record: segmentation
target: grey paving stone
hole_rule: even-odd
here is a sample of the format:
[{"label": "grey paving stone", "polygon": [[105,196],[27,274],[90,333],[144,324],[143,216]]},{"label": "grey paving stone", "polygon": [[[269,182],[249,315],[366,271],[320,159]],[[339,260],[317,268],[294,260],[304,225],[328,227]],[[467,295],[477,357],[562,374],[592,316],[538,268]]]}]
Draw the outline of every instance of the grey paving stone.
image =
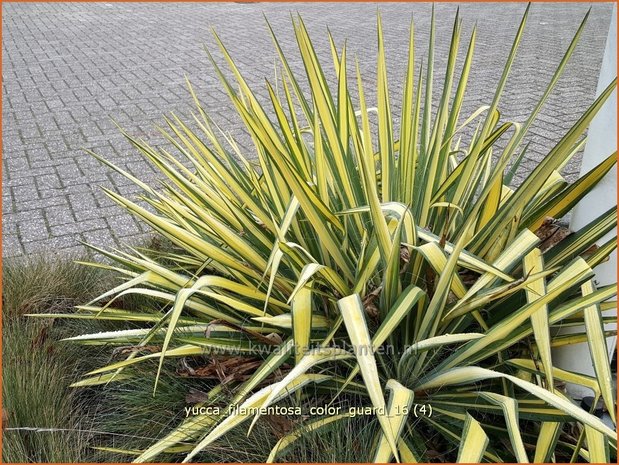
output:
[{"label": "grey paving stone", "polygon": [[3,258],[16,257],[24,255],[23,245],[17,236],[9,233],[6,233],[3,227],[3,237],[2,244]]},{"label": "grey paving stone", "polygon": [[80,235],[82,241],[99,247],[105,248],[114,247],[118,247],[119,243],[114,236],[110,234],[110,230],[106,227],[98,230],[86,231]]},{"label": "grey paving stone", "polygon": [[[60,241],[55,238],[34,242],[24,244],[24,253],[21,255],[42,255],[47,257],[52,256],[62,256],[63,258],[70,257],[74,259],[84,258],[86,256],[90,255],[87,250],[72,237],[69,237]],[[13,255],[14,258],[18,258],[21,256]]]},{"label": "grey paving stone", "polygon": [[67,223],[57,226],[51,226],[50,228],[52,236],[62,236],[71,234],[82,233],[88,231],[94,231],[109,228],[104,218],[97,218],[95,219],[78,222]]},{"label": "grey paving stone", "polygon": [[30,242],[39,241],[49,238],[49,230],[44,219],[33,218],[28,220],[17,223],[18,231],[18,237],[23,244]]},{"label": "grey paving stone", "polygon": [[67,205],[67,200],[65,196],[56,196],[41,197],[40,199],[35,199],[24,201],[16,201],[14,205],[19,205],[19,211],[30,213],[40,211],[44,213],[47,208],[62,205]]},{"label": "grey paving stone", "polygon": [[139,235],[141,236],[143,232],[134,219],[134,218],[129,215],[119,215],[115,216],[106,218],[108,224],[110,229],[114,231],[114,236],[118,238],[135,237]]},{"label": "grey paving stone", "polygon": [[45,218],[47,223],[50,227],[74,223],[76,220],[75,216],[71,208],[67,206],[57,206],[45,209]]},{"label": "grey paving stone", "polygon": [[[145,236],[150,228],[135,221],[102,193],[98,185],[133,196],[135,189],[82,151],[89,148],[153,184],[158,175],[116,130],[112,117],[132,135],[144,138],[154,145],[166,145],[154,126],[164,124],[163,115],[173,112],[187,119],[194,107],[183,80],[188,75],[205,108],[222,127],[238,137],[244,151],[251,156],[252,148],[201,47],[205,43],[221,61],[209,28],[216,29],[261,102],[269,101],[263,79],[273,79],[277,58],[262,14],[266,15],[278,35],[295,73],[304,74],[295,47],[289,13],[299,11],[315,41],[317,52],[327,68],[327,77],[333,82],[329,45],[325,32],[328,25],[339,47],[347,37],[349,57],[358,57],[370,103],[375,97],[376,9],[382,13],[394,112],[398,113],[410,18],[415,15],[417,62],[426,57],[431,3],[109,3],[4,3],[3,8],[3,257],[10,257],[45,251],[83,252],[77,239],[85,239],[97,245],[113,246]],[[523,122],[534,106],[588,8],[592,7],[590,19],[566,72],[532,128],[530,150],[514,182],[521,182],[524,172],[532,170],[593,100],[612,9],[611,3],[580,3],[550,4],[534,3],[530,17],[500,108],[505,119]],[[467,42],[474,24],[478,22],[478,40],[463,115],[490,101],[525,6],[521,3],[468,3],[460,5],[463,22],[463,44]],[[456,3],[437,3],[436,83],[443,77]],[[580,157],[576,156],[563,172],[571,182],[578,177]]]}]

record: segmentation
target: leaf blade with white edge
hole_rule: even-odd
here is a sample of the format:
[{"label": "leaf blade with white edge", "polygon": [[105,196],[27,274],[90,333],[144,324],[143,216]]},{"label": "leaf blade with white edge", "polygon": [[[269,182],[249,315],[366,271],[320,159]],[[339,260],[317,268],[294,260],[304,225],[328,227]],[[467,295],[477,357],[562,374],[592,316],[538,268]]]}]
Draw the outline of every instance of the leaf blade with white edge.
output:
[{"label": "leaf blade with white edge", "polygon": [[[225,434],[251,417],[253,409],[258,408],[270,394],[275,385],[273,384],[263,388],[252,395],[240,406],[238,410],[229,415],[204,437],[184,459],[182,463],[188,463],[198,453]],[[303,375],[298,377],[288,385],[289,390],[286,394],[290,394],[311,382],[319,382],[328,378],[328,376],[322,375]]]},{"label": "leaf blade with white edge", "polygon": [[310,286],[304,286],[297,294],[293,300],[292,305],[292,312],[293,336],[295,343],[295,360],[298,364],[303,357],[309,346],[311,329],[312,315],[312,290]]},{"label": "leaf blade with white edge", "polygon": [[589,463],[610,463],[610,457],[608,443],[605,439],[602,433],[587,425],[585,425],[585,433],[587,441],[587,446],[589,454]]},{"label": "leaf blade with white edge", "polygon": [[[546,374],[547,383],[549,390],[554,391],[554,381],[552,371],[552,360],[550,343],[551,339],[548,317],[548,306],[546,303],[530,317],[532,327],[540,358]],[[535,272],[539,272],[544,269],[543,257],[540,249],[536,248],[526,255],[523,262],[523,271],[525,275]],[[525,291],[528,304],[532,302],[546,293],[545,279],[541,278],[528,285]]]},{"label": "leaf blade with white edge", "polygon": [[402,373],[407,365],[409,358],[416,353],[449,344],[454,344],[463,342],[467,342],[484,337],[484,334],[480,333],[462,333],[460,334],[446,334],[434,337],[417,342],[408,347],[401,355],[398,365],[398,372]]},{"label": "leaf blade with white edge", "polygon": [[458,454],[457,463],[480,463],[486,449],[489,440],[487,435],[477,420],[467,413],[463,431],[461,438],[461,443]]},{"label": "leaf blade with white edge", "polygon": [[536,444],[534,459],[534,463],[550,463],[556,446],[557,441],[561,432],[561,422],[551,422],[547,421],[542,423]]},{"label": "leaf blade with white edge", "polygon": [[481,393],[481,397],[502,408],[510,438],[516,457],[519,463],[529,463],[524,444],[520,432],[518,408],[518,403],[516,399],[490,392]]},{"label": "leaf blade with white edge", "polygon": [[[414,397],[414,392],[401,384],[394,379],[389,379],[385,387],[390,391],[390,395],[387,412],[393,433],[394,439],[399,442],[401,438],[402,431],[405,425]],[[385,435],[381,432],[374,459],[374,463],[389,463],[393,456],[389,443]]]},{"label": "leaf blade with white edge", "polygon": [[[410,311],[420,300],[424,299],[427,295],[424,291],[414,285],[410,285],[402,292],[384,319],[372,338],[372,345],[374,350],[382,345],[393,332],[400,324]],[[346,381],[341,388],[338,394],[342,392],[346,387],[359,372],[359,365],[352,369]]]},{"label": "leaf blade with white edge", "polygon": [[543,388],[518,378],[514,376],[484,368],[473,366],[450,369],[435,375],[415,386],[415,391],[421,391],[453,385],[457,385],[484,380],[500,378],[504,378],[521,388],[525,390],[556,408],[561,410],[582,423],[591,426],[611,438],[616,438],[616,433],[598,418],[586,412],[566,399]]},{"label": "leaf blade with white edge", "polygon": [[266,463],[273,463],[277,455],[295,442],[303,437],[303,435],[319,429],[335,422],[343,420],[352,416],[349,412],[325,418],[320,418],[310,422],[282,437],[272,449],[269,456],[266,461]]},{"label": "leaf blade with white edge", "polygon": [[[278,397],[283,390],[288,388],[294,381],[304,374],[315,365],[327,362],[342,360],[353,358],[353,354],[343,349],[331,347],[323,347],[309,350],[294,367],[293,369],[289,371],[283,379],[273,385],[268,395],[258,404],[262,408],[266,408]],[[253,419],[248,431],[248,435],[261,415],[259,411]]]},{"label": "leaf blade with white edge", "polygon": [[[604,331],[604,327],[600,310],[598,305],[593,305],[585,308],[583,312],[584,314],[585,326],[588,337],[588,343],[591,357],[598,382],[600,386],[600,391],[605,404],[612,421],[616,423],[616,419],[614,391],[612,384],[612,377],[610,361]],[[594,285],[592,279],[581,286],[583,297],[594,292]]]},{"label": "leaf blade with white edge", "polygon": [[373,405],[377,412],[377,418],[395,457],[399,461],[397,448],[389,420],[385,414],[386,407],[375,358],[373,352],[373,347],[365,319],[365,313],[362,302],[358,294],[353,294],[339,300],[337,304],[342,315],[345,326],[354,349],[356,358],[369,395]]}]

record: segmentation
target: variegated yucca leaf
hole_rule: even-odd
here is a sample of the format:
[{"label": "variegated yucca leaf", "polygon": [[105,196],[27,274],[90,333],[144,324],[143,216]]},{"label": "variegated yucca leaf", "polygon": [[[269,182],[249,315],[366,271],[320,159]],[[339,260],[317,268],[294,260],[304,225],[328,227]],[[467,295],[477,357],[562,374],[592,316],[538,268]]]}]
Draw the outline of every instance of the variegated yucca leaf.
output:
[{"label": "variegated yucca leaf", "polygon": [[[106,194],[172,244],[165,250],[94,250],[106,260],[89,264],[117,273],[122,282],[70,315],[48,316],[132,322],[131,329],[75,336],[72,342],[130,347],[130,355],[91,372],[76,387],[121,382],[136,375],[136,365],[153,366],[153,376],[140,379],[156,387],[166,361],[182,358],[198,364],[221,359],[251,360],[257,368],[245,378],[226,377],[227,406],[245,406],[256,411],[209,417],[189,417],[144,451],[129,450],[137,462],[153,461],[166,452],[186,461],[198,460],[232,429],[257,421],[276,402],[314,403],[355,402],[374,409],[376,432],[371,461],[431,461],[429,443],[445,448],[447,461],[559,462],[578,457],[595,461],[616,458],[615,430],[568,400],[560,387],[566,382],[585,386],[614,413],[610,363],[604,338],[612,334],[602,313],[614,307],[615,284],[596,288],[594,268],[615,250],[616,238],[600,240],[617,225],[615,207],[554,245],[539,228],[549,217],[560,218],[582,199],[615,165],[614,153],[574,184],[567,184],[560,171],[584,145],[589,124],[616,88],[613,80],[519,186],[510,185],[531,141],[529,130],[562,75],[584,31],[586,16],[526,121],[504,121],[502,96],[527,28],[527,6],[490,102],[465,115],[468,81],[476,76],[474,56],[477,28],[464,40],[466,26],[456,13],[439,93],[435,91],[438,68],[434,63],[436,17],[432,14],[428,48],[419,67],[412,23],[404,66],[401,113],[396,115],[389,73],[389,54],[380,17],[377,26],[376,88],[371,89],[358,64],[353,69],[347,48],[328,34],[330,61],[319,55],[301,18],[293,18],[294,35],[304,73],[301,77],[268,24],[280,62],[276,79],[266,83],[266,99],[254,91],[217,34],[218,55],[206,53],[254,148],[249,150],[212,120],[191,84],[188,88],[197,108],[189,123],[171,115],[160,130],[169,148],[156,148],[123,132],[132,146],[161,172],[163,184],[154,187],[97,154],[93,155],[142,189],[141,195],[131,199],[106,189]],[[343,414],[307,419],[273,442],[268,461],[287,458],[307,435],[334,428],[351,415]],[[595,377],[572,373],[555,366],[550,349],[586,341],[591,351]],[[124,308],[124,297],[137,294],[159,304],[154,308]],[[432,407],[433,415],[411,415],[416,404]],[[580,440],[569,434],[568,423],[580,424]],[[572,334],[556,334],[560,327],[579,328]]]}]

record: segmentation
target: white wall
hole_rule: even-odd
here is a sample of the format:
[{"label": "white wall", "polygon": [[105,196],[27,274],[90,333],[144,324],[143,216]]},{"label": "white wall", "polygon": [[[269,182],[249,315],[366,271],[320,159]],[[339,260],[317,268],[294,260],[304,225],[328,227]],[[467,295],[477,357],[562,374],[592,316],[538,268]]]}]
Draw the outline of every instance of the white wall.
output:
[{"label": "white wall", "polygon": [[[593,168],[617,149],[617,92],[616,89],[604,106],[595,117],[591,124],[581,166],[581,176]],[[575,232],[613,206],[617,206],[617,171],[615,166],[606,176],[573,210],[570,227]],[[556,366],[572,371],[590,375],[594,375],[588,344],[585,343],[563,347],[553,351],[553,361]],[[598,94],[607,87],[617,74],[617,61],[616,4],[613,11],[597,89]],[[600,265],[595,269],[596,275],[595,281],[599,286],[617,282],[617,256],[615,251],[607,262]],[[567,385],[568,393],[573,397],[578,399],[592,394],[590,390],[581,386]],[[611,360],[616,347],[616,336],[607,340]],[[599,242],[598,246],[616,234],[616,229]],[[607,325],[607,329],[615,329],[616,325]],[[616,309],[605,314],[616,315]],[[582,328],[575,328],[573,332],[582,331]]]}]

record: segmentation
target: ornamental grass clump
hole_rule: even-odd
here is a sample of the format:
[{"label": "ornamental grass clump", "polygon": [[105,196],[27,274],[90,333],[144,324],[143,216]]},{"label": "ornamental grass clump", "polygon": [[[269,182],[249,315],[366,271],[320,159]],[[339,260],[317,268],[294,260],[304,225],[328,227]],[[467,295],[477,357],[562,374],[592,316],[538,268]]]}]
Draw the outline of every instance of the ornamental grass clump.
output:
[{"label": "ornamental grass clump", "polygon": [[[382,25],[379,18],[376,100],[368,103],[359,67],[350,67],[346,46],[339,48],[329,35],[337,86],[330,86],[301,17],[292,22],[307,81],[294,74],[272,30],[282,72],[277,85],[266,82],[271,107],[261,105],[219,38],[215,37],[231,74],[227,76],[213,57],[208,55],[256,150],[247,154],[228,133],[215,125],[189,85],[197,110],[191,127],[173,115],[162,130],[174,151],[154,147],[125,133],[134,147],[157,167],[166,182],[157,188],[94,155],[143,189],[139,201],[105,190],[108,195],[173,245],[155,259],[138,251],[95,250],[113,261],[94,265],[117,271],[123,282],[77,310],[77,315],[139,323],[143,328],[75,336],[73,342],[122,346],[123,359],[90,372],[77,386],[103,384],[135,376],[135,365],[152,367],[152,385],[155,395],[164,364],[177,360],[180,370],[215,381],[197,407],[220,406],[218,413],[189,416],[134,459],[139,463],[179,453],[187,462],[242,425],[249,435],[256,422],[264,421],[270,405],[309,406],[345,405],[368,408],[376,427],[368,461],[426,462],[442,453],[445,461],[539,462],[581,460],[606,463],[616,455],[616,431],[570,401],[561,387],[566,381],[590,388],[615,423],[615,401],[604,329],[617,285],[596,286],[593,269],[615,250],[616,238],[594,245],[617,224],[615,208],[550,247],[539,228],[568,212],[615,164],[616,152],[574,184],[568,184],[559,171],[584,145],[587,126],[617,86],[614,80],[516,189],[508,184],[526,150],[528,131],[566,67],[584,29],[582,22],[536,106],[524,122],[503,121],[499,112],[501,97],[528,20],[526,9],[492,100],[469,115],[461,114],[475,47],[475,28],[468,43],[461,44],[462,20],[456,15],[442,88],[434,92],[434,16],[424,69],[416,69],[412,26],[400,115],[391,110]],[[348,421],[356,410],[344,409],[292,420],[291,430],[282,434],[265,460],[274,461],[304,438]],[[596,377],[567,372],[553,365],[552,348],[584,341],[590,346]],[[152,311],[124,308],[117,303],[132,293],[163,303]],[[583,328],[568,335],[556,331],[567,326]]]}]

